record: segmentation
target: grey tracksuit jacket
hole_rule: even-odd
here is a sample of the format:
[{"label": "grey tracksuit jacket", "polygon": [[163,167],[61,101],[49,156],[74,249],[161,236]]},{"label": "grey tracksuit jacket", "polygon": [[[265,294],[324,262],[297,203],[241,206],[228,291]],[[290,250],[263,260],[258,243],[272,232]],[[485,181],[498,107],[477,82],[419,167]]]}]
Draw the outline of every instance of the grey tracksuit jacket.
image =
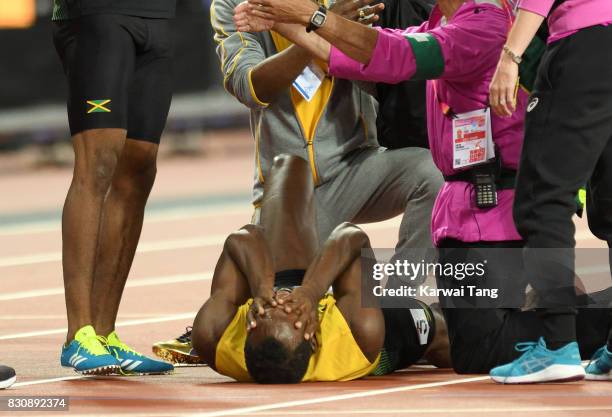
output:
[{"label": "grey tracksuit jacket", "polygon": [[226,90],[244,104],[250,108],[250,121],[256,148],[253,198],[256,205],[263,195],[263,184],[274,157],[284,153],[297,155],[309,161],[316,186],[320,185],[335,177],[349,162],[347,158],[353,151],[366,147],[377,147],[375,101],[350,81],[334,79],[331,95],[317,124],[313,141],[309,142],[296,115],[289,89],[283,93],[271,104],[260,102],[252,88],[251,71],[255,65],[278,52],[270,33],[237,33],[233,20],[233,9],[243,0],[213,0],[211,7],[211,19]]}]

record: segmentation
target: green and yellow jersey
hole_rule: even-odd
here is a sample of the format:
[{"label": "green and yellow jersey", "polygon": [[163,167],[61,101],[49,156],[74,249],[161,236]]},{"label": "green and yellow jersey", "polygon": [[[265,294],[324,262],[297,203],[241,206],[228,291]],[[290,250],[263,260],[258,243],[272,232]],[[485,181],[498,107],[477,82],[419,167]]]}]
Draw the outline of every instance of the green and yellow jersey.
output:
[{"label": "green and yellow jersey", "polygon": [[[329,293],[319,303],[318,312],[320,325],[316,333],[317,348],[312,355],[302,382],[329,381],[347,381],[361,378],[370,374],[376,369],[380,359],[380,353],[374,362],[370,362],[362,352],[354,337],[348,324],[336,304],[336,299]],[[241,382],[251,382],[252,380],[247,370],[244,355],[244,348],[247,335],[247,313],[253,300],[251,299],[240,307],[217,344],[215,362],[217,371],[222,374]]]}]

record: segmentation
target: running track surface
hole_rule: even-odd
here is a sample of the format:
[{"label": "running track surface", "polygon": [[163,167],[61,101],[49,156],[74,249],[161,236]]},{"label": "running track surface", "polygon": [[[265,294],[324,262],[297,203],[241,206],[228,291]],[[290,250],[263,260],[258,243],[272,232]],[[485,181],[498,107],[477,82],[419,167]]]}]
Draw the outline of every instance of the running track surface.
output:
[{"label": "running track surface", "polygon": [[[70,415],[98,415],[123,414],[147,416],[296,415],[346,416],[363,415],[421,415],[612,416],[612,383],[600,382],[531,386],[498,386],[481,375],[458,376],[450,371],[417,367],[391,376],[344,383],[324,383],[289,386],[263,386],[233,383],[206,367],[179,368],[170,376],[87,379],[61,368],[58,361],[65,325],[61,270],[60,212],[72,170],[47,168],[2,174],[0,181],[0,362],[16,367],[19,383],[1,395],[45,395],[70,396]],[[209,293],[210,278],[225,235],[251,220],[250,190],[253,171],[247,131],[228,136],[228,142],[245,144],[224,152],[222,145],[205,157],[161,158],[156,185],[151,197],[141,241],[120,309],[118,331],[126,341],[142,352],[150,352],[151,342],[168,339],[181,333]],[[393,247],[396,240],[399,218],[365,227],[375,247]],[[577,220],[578,247],[604,247],[589,233],[584,221]]]}]

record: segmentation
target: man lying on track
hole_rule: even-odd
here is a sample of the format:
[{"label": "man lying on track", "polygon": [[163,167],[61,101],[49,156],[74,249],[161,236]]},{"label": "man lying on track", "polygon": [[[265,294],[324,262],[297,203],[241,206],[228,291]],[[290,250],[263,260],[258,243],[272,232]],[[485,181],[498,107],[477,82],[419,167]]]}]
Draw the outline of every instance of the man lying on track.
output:
[{"label": "man lying on track", "polygon": [[[270,179],[265,184],[261,226],[248,225],[228,237],[214,274],[210,297],[196,317],[192,334],[194,346],[203,360],[220,373],[241,381],[254,381],[264,383],[284,383],[306,381],[341,381],[355,379],[368,375],[381,375],[405,368],[423,358],[438,366],[450,366],[446,323],[439,312],[414,299],[405,299],[410,308],[400,309],[367,308],[362,306],[361,253],[369,248],[368,236],[356,226],[346,223],[337,228],[320,249],[314,223],[313,185],[307,162],[298,157],[280,156],[274,162]],[[486,373],[512,352],[491,352],[492,340],[507,335],[491,334],[483,327],[470,322],[453,320],[450,324],[453,367],[459,373]],[[603,342],[609,322],[592,318],[607,314],[601,309],[582,309],[578,317],[584,317],[578,333],[581,350],[591,351]],[[505,333],[510,331],[501,309],[480,309],[474,312],[479,323],[487,323]],[[520,322],[535,321],[531,326],[514,326],[514,337],[524,340],[537,340],[537,326],[532,311],[514,313]],[[608,305],[610,291],[590,295],[599,300],[598,304]],[[333,296],[325,293],[333,285]]]},{"label": "man lying on track", "polygon": [[[296,383],[302,381],[346,381],[372,374],[384,374],[410,365],[423,358],[437,365],[448,366],[448,343],[444,322],[440,313],[416,300],[409,299],[411,308],[382,310],[362,306],[361,253],[370,247],[367,235],[358,227],[348,223],[338,226],[323,246],[319,247],[315,218],[314,186],[308,163],[296,156],[278,156],[274,161],[271,173],[265,184],[260,226],[248,225],[228,237],[213,277],[211,295],[199,312],[194,323],[192,337],[194,347],[203,359],[216,371],[239,381],[255,381],[261,383]],[[333,286],[333,295],[326,293]]]}]

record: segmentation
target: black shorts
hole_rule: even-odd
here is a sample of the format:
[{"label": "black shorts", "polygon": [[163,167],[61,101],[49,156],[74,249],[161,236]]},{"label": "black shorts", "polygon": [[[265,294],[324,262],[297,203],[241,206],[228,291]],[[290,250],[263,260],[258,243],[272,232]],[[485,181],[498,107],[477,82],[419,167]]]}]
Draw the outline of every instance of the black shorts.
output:
[{"label": "black shorts", "polygon": [[380,361],[372,375],[383,375],[391,373],[397,370],[404,369],[418,362],[423,357],[435,334],[435,321],[430,308],[422,302],[415,299],[405,298],[407,305],[403,308],[382,308],[385,324],[385,338]]},{"label": "black shorts", "polygon": [[70,130],[73,135],[89,129],[118,128],[127,130],[128,138],[158,143],[166,122],[172,95],[172,63],[173,45],[167,19],[154,19],[114,14],[95,14],[64,21],[55,22],[54,43],[62,62],[69,85],[68,110]]}]

